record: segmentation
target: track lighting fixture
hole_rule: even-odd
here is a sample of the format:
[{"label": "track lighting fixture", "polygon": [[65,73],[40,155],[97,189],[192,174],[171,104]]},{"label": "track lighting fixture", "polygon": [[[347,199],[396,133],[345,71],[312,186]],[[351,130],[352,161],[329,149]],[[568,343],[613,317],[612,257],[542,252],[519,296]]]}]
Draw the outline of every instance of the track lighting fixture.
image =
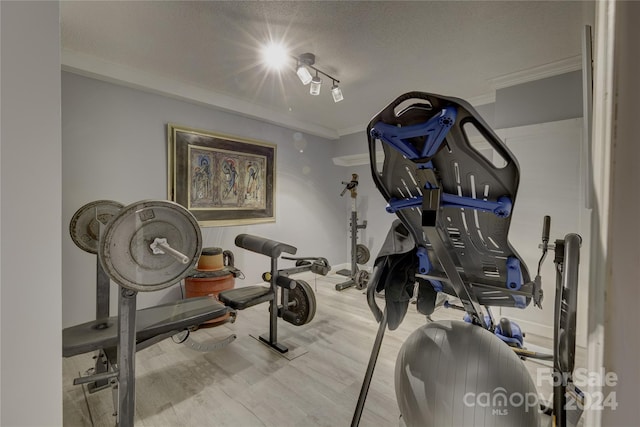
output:
[{"label": "track lighting fixture", "polygon": [[306,67],[298,61],[296,69],[296,73],[303,84],[303,85],[307,85],[308,84],[312,81],[312,77],[310,73]]},{"label": "track lighting fixture", "polygon": [[[335,103],[342,101],[344,98],[341,90],[338,85],[340,81],[315,67],[315,55],[311,53],[304,53],[297,57],[293,57],[296,61],[296,73],[303,84],[306,85],[310,83],[310,94],[316,96],[320,94],[322,79],[318,76],[321,74],[332,80],[333,84],[331,91]],[[314,78],[309,70],[310,70],[316,71]]]},{"label": "track lighting fixture", "polygon": [[312,78],[310,88],[310,94],[315,96],[319,95],[322,82],[323,81],[319,78],[317,70],[316,71],[316,76]]},{"label": "track lighting fixture", "polygon": [[333,83],[333,87],[332,85],[331,91],[333,98],[334,102],[339,102],[343,100],[343,95],[341,90],[336,81],[334,79]]}]

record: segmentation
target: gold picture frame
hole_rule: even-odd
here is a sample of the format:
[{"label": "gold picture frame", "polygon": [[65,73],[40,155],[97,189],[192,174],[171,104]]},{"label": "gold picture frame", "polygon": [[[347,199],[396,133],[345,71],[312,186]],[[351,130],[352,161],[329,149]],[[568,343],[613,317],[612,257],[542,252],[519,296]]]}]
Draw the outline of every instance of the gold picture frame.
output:
[{"label": "gold picture frame", "polygon": [[182,205],[194,215],[201,226],[225,226],[275,222],[275,185],[276,145],[260,141],[241,138],[181,126],[168,123],[168,198]]}]

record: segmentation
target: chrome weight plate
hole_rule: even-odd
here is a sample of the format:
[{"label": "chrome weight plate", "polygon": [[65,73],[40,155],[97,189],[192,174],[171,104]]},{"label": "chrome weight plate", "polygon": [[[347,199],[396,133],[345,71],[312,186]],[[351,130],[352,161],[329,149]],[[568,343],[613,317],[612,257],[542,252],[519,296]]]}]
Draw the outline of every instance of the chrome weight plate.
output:
[{"label": "chrome weight plate", "polygon": [[137,291],[156,291],[170,286],[184,278],[196,265],[202,249],[202,240],[200,228],[192,214],[179,204],[163,200],[148,200],[135,203],[124,208],[107,226],[99,246],[100,260],[104,269],[115,282],[126,288]]},{"label": "chrome weight plate", "polygon": [[104,226],[115,216],[120,212],[124,205],[115,201],[107,200],[97,200],[89,203],[78,209],[71,219],[69,229],[72,240],[79,248],[89,253],[98,254],[98,247],[100,236],[100,223]]}]

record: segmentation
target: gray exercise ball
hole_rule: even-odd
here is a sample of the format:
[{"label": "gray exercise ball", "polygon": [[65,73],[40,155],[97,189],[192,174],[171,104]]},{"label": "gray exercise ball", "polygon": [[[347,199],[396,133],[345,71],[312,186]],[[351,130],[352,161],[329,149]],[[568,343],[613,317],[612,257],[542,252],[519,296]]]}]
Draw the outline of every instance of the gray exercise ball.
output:
[{"label": "gray exercise ball", "polygon": [[414,331],[402,346],[396,362],[395,379],[396,396],[403,422],[409,427],[422,426],[506,426],[540,426],[539,400],[533,381],[523,363],[508,346],[497,337],[483,328],[459,321],[443,321],[428,324]]}]

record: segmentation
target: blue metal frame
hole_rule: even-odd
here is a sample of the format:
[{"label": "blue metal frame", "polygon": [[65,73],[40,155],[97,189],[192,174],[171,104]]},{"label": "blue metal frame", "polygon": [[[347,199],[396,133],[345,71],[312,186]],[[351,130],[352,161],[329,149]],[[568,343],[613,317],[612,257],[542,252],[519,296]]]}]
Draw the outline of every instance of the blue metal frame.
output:
[{"label": "blue metal frame", "polygon": [[[407,158],[412,160],[424,158],[428,158],[436,154],[450,129],[456,121],[457,111],[454,107],[445,107],[441,112],[424,123],[401,127],[379,122],[371,129],[371,136],[387,143],[403,154]],[[413,144],[405,139],[426,136],[425,143],[421,152],[418,151]]]},{"label": "blue metal frame", "polygon": [[[510,216],[513,205],[511,199],[507,196],[501,196],[495,201],[482,200],[469,197],[453,195],[452,194],[442,193],[441,198],[441,202],[443,207],[455,207],[473,209],[492,213],[501,218],[506,218]],[[423,198],[421,197],[415,197],[406,199],[398,199],[394,198],[390,199],[386,209],[387,213],[395,213],[399,210],[408,208],[421,207]]]}]

